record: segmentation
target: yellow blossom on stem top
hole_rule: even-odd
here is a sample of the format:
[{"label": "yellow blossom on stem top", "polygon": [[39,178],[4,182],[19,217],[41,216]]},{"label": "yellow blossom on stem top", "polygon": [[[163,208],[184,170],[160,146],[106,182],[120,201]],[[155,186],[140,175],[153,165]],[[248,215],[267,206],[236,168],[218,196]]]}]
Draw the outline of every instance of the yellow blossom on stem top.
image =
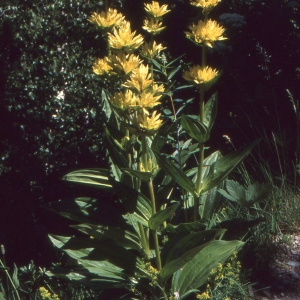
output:
[{"label": "yellow blossom on stem top", "polygon": [[138,117],[140,124],[140,126],[141,128],[146,130],[149,131],[154,131],[158,130],[162,123],[162,120],[159,119],[161,115],[162,114],[157,114],[157,111],[154,111],[150,117],[146,114],[143,113],[138,115],[140,116]]},{"label": "yellow blossom on stem top", "polygon": [[152,3],[150,4],[145,4],[145,10],[148,16],[157,19],[161,19],[164,15],[170,11],[170,10],[166,9],[169,7],[166,5],[161,5],[161,7],[157,1],[152,1]]},{"label": "yellow blossom on stem top", "polygon": [[191,0],[191,5],[203,8],[204,13],[209,13],[209,11],[217,5],[222,0]]},{"label": "yellow blossom on stem top", "polygon": [[155,94],[151,92],[142,92],[139,99],[139,106],[143,107],[144,108],[152,108],[157,105],[161,104],[158,100],[162,97],[160,96],[155,96]]},{"label": "yellow blossom on stem top", "polygon": [[155,41],[148,43],[146,42],[142,47],[140,51],[140,54],[145,57],[151,59],[159,55],[159,53],[163,50],[167,48],[165,47],[164,47],[160,44],[156,44],[156,42]]},{"label": "yellow blossom on stem top", "polygon": [[141,64],[138,68],[133,71],[130,77],[123,85],[123,86],[137,91],[141,93],[143,91],[149,87],[154,82],[151,78],[151,73],[150,75],[148,65],[145,65]]},{"label": "yellow blossom on stem top", "polygon": [[142,36],[140,34],[136,35],[135,36],[136,32],[137,31],[131,32],[130,23],[126,21],[123,21],[119,27],[113,29],[113,33],[108,33],[108,37],[111,48],[115,50],[122,50],[128,53],[132,52],[138,48],[142,45],[144,41]]},{"label": "yellow blossom on stem top", "polygon": [[147,19],[147,17],[144,21],[144,26],[142,28],[148,32],[154,35],[156,35],[160,33],[165,27],[166,26],[162,26],[162,22],[153,18]]},{"label": "yellow blossom on stem top", "polygon": [[117,55],[113,54],[110,58],[109,64],[113,69],[115,71],[119,74],[122,75],[126,75],[130,73],[138,67],[142,61],[139,58],[139,57],[133,54],[126,54],[123,52]]},{"label": "yellow blossom on stem top", "polygon": [[206,23],[200,20],[197,25],[193,24],[188,28],[192,31],[190,32],[185,32],[187,38],[191,39],[191,40],[197,44],[202,44],[202,43],[210,47],[212,47],[212,43],[216,41],[223,40],[227,39],[221,35],[224,33],[225,29],[216,22],[209,19]]},{"label": "yellow blossom on stem top", "polygon": [[196,86],[199,87],[204,84],[205,89],[208,89],[217,79],[219,74],[217,70],[210,67],[206,67],[204,68],[198,65],[192,67],[190,67],[189,70],[184,72],[183,74],[183,78],[191,83]]},{"label": "yellow blossom on stem top", "polygon": [[125,110],[129,108],[136,107],[139,101],[138,97],[130,90],[126,90],[125,92],[116,92],[110,99],[111,103],[117,108],[119,108],[123,110]]},{"label": "yellow blossom on stem top", "polygon": [[120,25],[120,23],[124,20],[124,16],[120,13],[118,13],[116,9],[113,9],[109,8],[107,12],[103,11],[100,13],[93,13],[88,19],[88,21],[104,30],[109,30],[116,26]]},{"label": "yellow blossom on stem top", "polygon": [[145,135],[150,136],[154,135],[157,130],[159,129],[162,124],[162,120],[160,120],[160,118],[161,114],[157,114],[157,111],[154,111],[150,117],[148,112],[146,110],[142,110],[133,114],[132,115],[130,119],[131,125],[129,126],[128,124],[127,129],[136,135]]},{"label": "yellow blossom on stem top", "polygon": [[105,59],[99,59],[95,62],[94,63],[92,69],[93,67],[93,72],[97,74],[98,75],[111,75],[111,71],[113,70],[109,62],[110,62],[108,57],[103,58]]}]

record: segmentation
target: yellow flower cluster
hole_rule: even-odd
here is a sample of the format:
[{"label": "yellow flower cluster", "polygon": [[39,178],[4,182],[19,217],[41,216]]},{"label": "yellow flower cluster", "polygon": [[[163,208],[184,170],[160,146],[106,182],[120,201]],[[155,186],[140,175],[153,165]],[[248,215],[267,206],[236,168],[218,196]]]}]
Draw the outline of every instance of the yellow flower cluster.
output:
[{"label": "yellow flower cluster", "polygon": [[144,20],[144,24],[143,29],[147,31],[153,35],[156,35],[160,33],[160,32],[166,27],[162,26],[162,22],[160,21],[165,14],[169,12],[167,5],[162,5],[160,6],[158,2],[153,0],[151,4],[145,4],[145,10],[148,16],[149,17]]},{"label": "yellow flower cluster", "polygon": [[130,53],[134,51],[140,47],[143,44],[144,40],[142,36],[140,34],[136,35],[136,31],[132,32],[131,29],[130,23],[127,21],[123,21],[118,27],[114,27],[113,29],[113,33],[108,33],[108,38],[110,46],[116,51],[120,51],[121,50],[127,52],[125,53]]},{"label": "yellow flower cluster", "polygon": [[191,5],[192,5],[203,8],[203,10],[204,14],[208,14],[210,10],[216,6],[222,0],[191,0]]},{"label": "yellow flower cluster", "polygon": [[[191,0],[191,4],[195,6],[203,8],[203,12],[205,16],[205,21],[199,20],[197,24],[193,24],[189,26],[189,32],[185,32],[187,38],[194,42],[195,44],[199,45],[211,47],[214,42],[227,39],[223,35],[225,29],[221,26],[215,21],[208,19],[208,15],[211,9],[217,5],[221,0]],[[208,89],[215,83],[219,76],[219,72],[216,70],[205,66],[205,48],[202,53],[204,57],[202,61],[202,68],[198,65],[190,68],[183,73],[183,78],[198,88]]]},{"label": "yellow flower cluster", "polygon": [[212,43],[216,41],[223,40],[227,39],[221,35],[225,32],[225,29],[221,26],[215,21],[212,21],[211,19],[206,22],[200,21],[199,20],[198,24],[193,24],[188,28],[192,31],[190,32],[185,32],[187,38],[188,38],[197,44],[203,44],[212,47]]},{"label": "yellow flower cluster", "polygon": [[120,13],[117,12],[117,10],[109,8],[107,12],[103,11],[100,13],[93,13],[88,19],[88,21],[100,28],[100,29],[108,31],[112,29],[113,27],[118,26],[120,25],[123,20],[124,22],[124,16]]},{"label": "yellow flower cluster", "polygon": [[50,295],[52,294],[44,287],[40,287],[39,290],[41,297],[41,299],[46,300],[59,300],[59,297],[55,294]]},{"label": "yellow flower cluster", "polygon": [[208,67],[202,68],[201,66],[197,65],[196,66],[190,67],[189,70],[184,72],[183,74],[183,78],[189,82],[197,87],[199,87],[203,84],[205,90],[209,88],[215,81],[218,77],[219,74],[217,70],[210,67]]},{"label": "yellow flower cluster", "polygon": [[156,42],[155,41],[148,43],[146,42],[142,47],[140,51],[140,54],[145,57],[151,59],[159,55],[159,53],[163,50],[167,48],[165,47],[164,47],[160,44],[156,44]]},{"label": "yellow flower cluster", "polygon": [[[115,10],[109,9],[106,14],[104,11],[99,14],[94,13],[88,20],[102,29],[106,29],[109,48],[113,52],[107,56],[94,62],[93,67],[93,72],[98,75],[109,76],[119,76],[115,78],[121,83],[121,91],[115,92],[109,99],[114,109],[125,122],[127,129],[137,135],[153,135],[159,128],[162,125],[161,114],[151,109],[162,103],[160,101],[165,89],[163,85],[156,84],[153,79],[153,75],[148,66],[143,64],[139,56],[132,54],[143,44],[140,55],[148,59],[154,59],[165,47],[157,43],[152,38],[151,42],[144,44],[144,40],[142,36],[131,30],[130,23],[124,20],[124,17]],[[168,12],[167,5],[160,6],[158,2],[152,0],[152,4],[145,4],[145,8],[148,18],[144,22],[144,29],[154,35],[158,34],[164,28],[161,22],[161,18]]]}]

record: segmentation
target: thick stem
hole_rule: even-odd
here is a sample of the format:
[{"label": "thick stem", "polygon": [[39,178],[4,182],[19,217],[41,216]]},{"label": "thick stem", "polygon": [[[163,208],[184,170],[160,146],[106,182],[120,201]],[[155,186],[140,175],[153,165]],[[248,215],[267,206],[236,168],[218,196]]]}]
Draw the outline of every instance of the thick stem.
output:
[{"label": "thick stem", "polygon": [[150,259],[150,252],[149,245],[148,241],[146,237],[144,228],[142,224],[138,223],[139,229],[141,236],[141,243],[144,249],[146,256],[147,261],[151,260]]},{"label": "thick stem", "polygon": [[[200,143],[199,146],[199,153],[198,170],[196,184],[196,190],[198,195],[194,197],[194,221],[197,221],[199,216],[199,203],[201,187],[202,174],[204,157],[204,143]],[[200,92],[199,94],[200,98],[199,109],[200,107],[199,114],[199,120],[202,124],[204,120],[204,87],[202,84],[200,87]],[[206,66],[206,47],[204,43],[202,46],[202,66],[200,67],[205,68]],[[205,16],[205,23],[207,20],[207,16]]]},{"label": "thick stem", "polygon": [[[160,272],[162,268],[160,254],[158,237],[157,232],[156,230],[152,230],[154,242],[154,246],[156,255],[156,260],[157,268]],[[153,216],[156,212],[156,205],[155,201],[154,190],[153,185],[151,179],[148,183],[148,185],[150,196],[151,203],[152,209],[152,214]]]},{"label": "thick stem", "polygon": [[[155,251],[156,255],[156,260],[157,268],[160,272],[162,268],[160,254],[158,237],[157,232],[156,230],[152,230]],[[153,216],[156,212],[156,202],[154,192],[153,184],[151,180],[149,181],[148,182],[148,186],[150,197],[152,210],[152,214]],[[147,153],[146,137],[142,135],[142,158],[144,165],[145,171],[148,172]]]}]

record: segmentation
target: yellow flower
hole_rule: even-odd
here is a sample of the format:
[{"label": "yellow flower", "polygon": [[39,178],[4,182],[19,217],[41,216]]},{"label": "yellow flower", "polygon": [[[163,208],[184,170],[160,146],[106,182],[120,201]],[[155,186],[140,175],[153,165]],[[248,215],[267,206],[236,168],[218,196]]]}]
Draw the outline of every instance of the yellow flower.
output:
[{"label": "yellow flower", "polygon": [[153,108],[155,106],[160,104],[160,102],[158,101],[161,96],[155,96],[154,93],[150,93],[142,92],[140,96],[139,105],[144,108]]},{"label": "yellow flower", "polygon": [[206,292],[201,293],[203,294],[198,294],[197,297],[197,299],[204,300],[206,300],[211,299],[210,295]]},{"label": "yellow flower", "polygon": [[141,93],[143,91],[150,86],[153,82],[151,78],[151,74],[149,72],[148,65],[144,66],[146,65],[141,64],[138,68],[133,71],[130,77],[123,85],[125,87],[136,90]]},{"label": "yellow flower", "polygon": [[138,105],[139,101],[138,97],[130,90],[126,90],[125,92],[116,92],[112,98],[110,100],[113,105],[124,110],[130,108],[135,107]]},{"label": "yellow flower", "polygon": [[88,19],[88,21],[95,25],[100,27],[103,30],[110,30],[112,27],[120,25],[120,23],[124,20],[124,16],[120,13],[118,13],[116,9],[113,9],[109,8],[107,12],[103,11],[100,13],[93,13]]},{"label": "yellow flower", "polygon": [[145,4],[145,10],[147,14],[151,17],[158,19],[161,19],[163,15],[164,15],[170,11],[170,10],[166,9],[169,7],[166,5],[159,6],[159,3],[156,1],[152,1],[152,3],[150,4]]},{"label": "yellow flower", "polygon": [[151,59],[157,56],[162,50],[166,49],[166,47],[164,47],[160,44],[156,44],[156,43],[154,40],[153,43],[147,43],[147,42],[143,45],[141,50],[140,53],[141,55],[150,59]]},{"label": "yellow flower", "polygon": [[149,118],[147,114],[139,114],[139,120],[141,128],[142,128],[148,131],[158,130],[162,123],[162,120],[159,119],[161,115],[162,114],[157,114],[157,110],[156,112],[155,110]]},{"label": "yellow flower", "polygon": [[110,75],[111,71],[112,71],[112,67],[110,66],[110,62],[108,57],[103,58],[105,59],[99,59],[95,62],[94,63],[92,69],[93,67],[93,72],[99,75]]},{"label": "yellow flower", "polygon": [[191,5],[192,5],[203,8],[204,13],[207,13],[220,2],[222,1],[220,0],[191,0]]},{"label": "yellow flower", "polygon": [[197,25],[193,24],[188,28],[192,31],[190,32],[185,32],[186,36],[197,44],[201,44],[203,43],[208,46],[212,48],[212,43],[219,40],[225,40],[226,38],[222,36],[225,30],[222,26],[218,25],[218,23],[209,19],[206,23],[200,20]]},{"label": "yellow flower", "polygon": [[128,53],[127,55],[123,52],[117,55],[113,54],[110,58],[110,60],[109,64],[118,74],[122,75],[126,75],[130,73],[138,67],[142,61],[138,59],[140,58],[139,57],[133,54],[129,55]]},{"label": "yellow flower", "polygon": [[165,27],[166,26],[162,26],[162,22],[158,20],[156,20],[152,18],[148,19],[146,18],[144,21],[144,26],[142,28],[152,34],[155,35],[159,34]]},{"label": "yellow flower", "polygon": [[152,93],[155,95],[162,95],[164,93],[165,89],[165,87],[161,84],[162,85],[154,84],[150,87],[152,87]]},{"label": "yellow flower", "polygon": [[111,48],[115,49],[116,50],[123,50],[128,53],[129,53],[135,50],[140,47],[143,43],[144,42],[143,38],[140,34],[135,36],[136,31],[132,32],[131,33],[130,23],[124,20],[118,28],[115,27],[113,30],[113,33],[108,33],[108,37]]},{"label": "yellow flower", "polygon": [[218,77],[219,74],[217,70],[209,67],[203,68],[201,66],[197,65],[196,66],[190,67],[189,70],[184,72],[183,74],[183,78],[198,87],[203,84],[205,87],[205,89],[207,89],[215,82]]}]

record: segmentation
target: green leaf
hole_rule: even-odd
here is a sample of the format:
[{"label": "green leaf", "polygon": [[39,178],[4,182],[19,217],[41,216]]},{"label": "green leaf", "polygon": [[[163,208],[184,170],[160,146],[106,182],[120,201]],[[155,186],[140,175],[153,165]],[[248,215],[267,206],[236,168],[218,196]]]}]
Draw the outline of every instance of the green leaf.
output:
[{"label": "green leaf", "polygon": [[206,227],[206,225],[204,223],[200,222],[193,222],[189,223],[182,223],[178,225],[173,225],[169,223],[168,224],[165,230],[166,233],[170,233],[172,234],[179,233],[183,233],[188,234],[191,232],[195,232],[204,230]]},{"label": "green leaf", "polygon": [[217,114],[218,106],[218,102],[217,93],[214,93],[205,105],[204,112],[204,125],[208,128],[208,132],[210,132]]},{"label": "green leaf", "polygon": [[271,190],[272,186],[269,184],[260,184],[256,182],[250,185],[246,188],[245,188],[237,182],[232,180],[226,180],[226,185],[227,193],[225,190],[221,189],[220,188],[219,193],[229,200],[235,202],[244,207],[251,207],[255,202],[259,201]]},{"label": "green leaf", "polygon": [[169,277],[175,272],[180,269],[198,254],[198,252],[202,250],[206,245],[206,244],[197,247],[189,251],[183,255],[178,259],[171,261],[165,265],[162,269],[160,274],[161,276],[161,280],[162,282],[166,282]]},{"label": "green leaf", "polygon": [[171,217],[178,207],[179,207],[180,203],[176,203],[176,204],[170,206],[165,209],[161,210],[150,217],[149,222],[148,220],[149,228],[153,230],[157,230],[162,223]]},{"label": "green leaf", "polygon": [[[66,200],[62,200],[48,203],[42,206],[42,207],[52,211],[59,214],[64,217],[78,222],[85,223],[93,224],[95,225],[100,224],[119,225],[120,221],[122,221],[122,217],[119,212],[115,208],[115,202],[111,201],[100,199],[85,197],[74,198],[74,201]],[[105,212],[100,208],[104,205],[105,207]]]},{"label": "green leaf", "polygon": [[181,125],[185,130],[189,136],[193,138],[200,143],[202,143],[206,142],[209,138],[209,133],[208,129],[205,125],[195,118],[183,114],[181,118]]},{"label": "green leaf", "polygon": [[160,167],[170,176],[183,188],[194,195],[195,195],[196,190],[195,189],[195,184],[186,176],[182,170],[177,167],[164,156],[158,152],[154,151],[157,161]]},{"label": "green leaf", "polygon": [[17,264],[14,264],[13,273],[11,279],[12,277],[12,281],[16,289],[20,286],[20,283],[18,277],[18,269],[16,265]]},{"label": "green leaf", "polygon": [[[63,237],[50,235],[50,239],[55,245],[59,239],[59,245],[63,240],[67,240],[60,249],[67,253],[70,257],[74,259],[91,272],[100,276],[99,272],[101,267],[103,271],[114,274],[122,272],[124,274],[132,276],[135,270],[137,257],[133,252],[117,244],[111,239],[102,239],[104,240],[78,237]],[[71,260],[68,264],[73,264]],[[103,276],[102,272],[101,276]]]},{"label": "green leaf", "polygon": [[260,141],[260,139],[251,144],[246,146],[215,161],[211,166],[207,176],[203,180],[201,187],[201,193],[208,191],[219,184],[223,180],[231,173],[234,169],[251,151]]},{"label": "green leaf", "polygon": [[135,170],[128,168],[121,168],[121,170],[129,174],[133,177],[136,177],[143,181],[144,181],[148,182],[151,178],[152,177],[152,173],[150,172],[144,172]]},{"label": "green leaf", "polygon": [[118,196],[122,203],[129,213],[131,213],[140,218],[139,220],[144,226],[148,227],[148,221],[152,214],[152,209],[150,205],[150,201],[146,196],[132,188],[124,184],[115,181],[114,183],[113,181],[113,189],[114,191]]},{"label": "green leaf", "polygon": [[214,230],[207,230],[200,232],[195,233],[191,233],[177,241],[177,242],[172,249],[170,249],[168,254],[166,258],[166,263],[167,263],[173,260],[177,260],[175,259],[182,256],[182,255],[196,247],[207,243],[222,235],[225,231],[226,230],[216,230],[212,229]]},{"label": "green leaf", "polygon": [[82,169],[75,171],[69,173],[63,177],[61,178],[64,180],[72,182],[86,185],[101,189],[110,189],[113,187],[110,183],[109,176],[109,171],[106,169],[96,168],[92,168],[90,169]]},{"label": "green leaf", "polygon": [[70,227],[74,228],[82,232],[99,240],[107,239],[111,239],[115,241],[116,243],[125,247],[134,249],[139,250],[141,249],[141,244],[140,246],[139,238],[133,233],[124,229],[115,227],[99,225],[84,224],[81,224],[77,225],[70,225]]},{"label": "green leaf", "polygon": [[245,243],[238,241],[220,241],[214,241],[206,245],[185,265],[180,269],[173,275],[172,284],[172,290],[180,294],[178,295],[183,295],[190,290],[199,288],[206,282],[209,275],[212,269],[216,267],[218,263],[223,264],[226,259],[235,251]]},{"label": "green leaf", "polygon": [[174,77],[174,76],[181,68],[180,64],[179,66],[174,69],[169,73],[167,77],[169,81],[170,80]]}]

